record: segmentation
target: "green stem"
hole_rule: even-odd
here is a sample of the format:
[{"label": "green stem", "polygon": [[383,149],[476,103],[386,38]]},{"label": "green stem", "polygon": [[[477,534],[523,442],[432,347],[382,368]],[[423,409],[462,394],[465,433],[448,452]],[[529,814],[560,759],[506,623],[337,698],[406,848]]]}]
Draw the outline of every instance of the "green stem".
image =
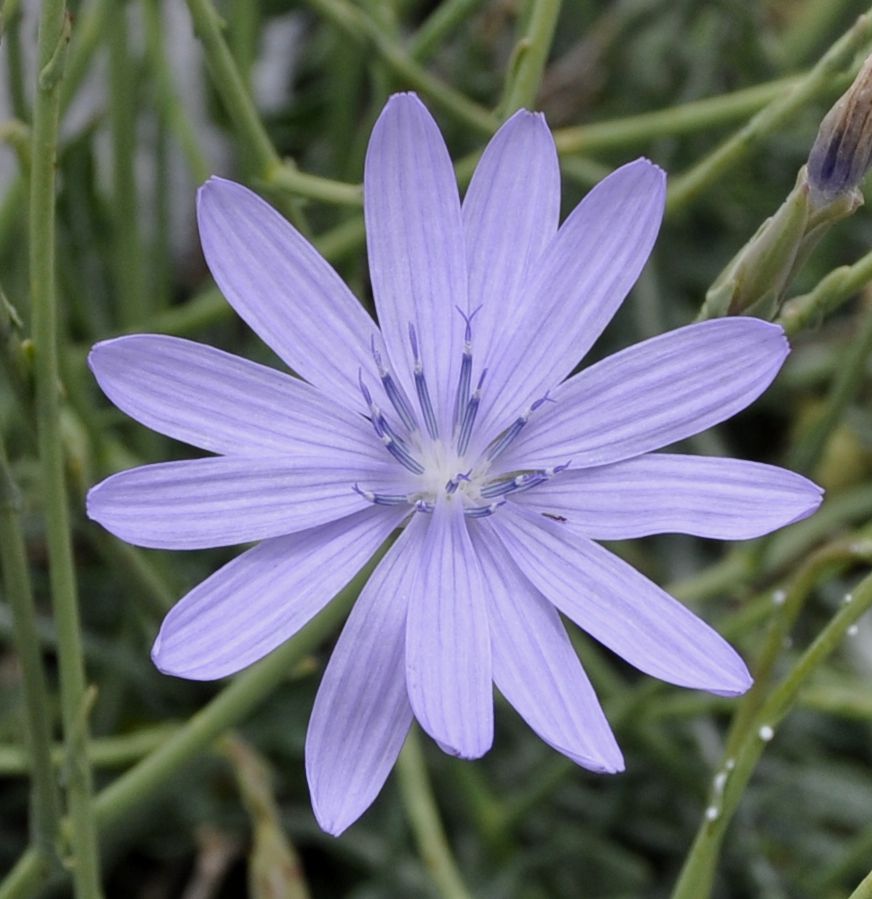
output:
[{"label": "green stem", "polygon": [[[703,190],[723,176],[725,172],[742,161],[761,140],[778,129],[794,115],[807,107],[810,101],[833,90],[837,82],[841,82],[841,69],[850,64],[853,57],[868,44],[872,25],[868,12],[859,17],[854,26],[835,43],[811,70],[798,80],[792,90],[774,100],[755,115],[740,129],[690,170],[672,180],[667,203],[668,212],[673,214],[685,207]],[[851,67],[853,74],[858,69],[856,61]]]},{"label": "green stem", "polygon": [[395,75],[426,96],[437,106],[460,122],[469,126],[482,135],[490,135],[498,128],[499,120],[491,112],[468,98],[425,70],[395,41],[359,9],[345,0],[307,0],[308,4],[318,13],[352,38],[370,45]]},{"label": "green stem", "polygon": [[431,876],[440,895],[445,899],[470,899],[471,895],[464,885],[448,844],[439,816],[423,757],[417,730],[413,727],[407,738],[397,764],[397,773],[404,804],[418,847],[422,863]]},{"label": "green stem", "polygon": [[137,104],[134,62],[131,58],[128,37],[127,4],[119,0],[110,6],[110,14],[106,23],[109,48],[109,119],[112,147],[112,204],[115,253],[115,290],[119,300],[121,326],[145,319],[147,315],[145,270],[138,224],[139,214],[135,173]]},{"label": "green stem", "polygon": [[60,814],[60,800],[50,754],[51,732],[47,686],[36,625],[35,609],[25,546],[20,523],[20,496],[11,474],[3,445],[0,440],[0,560],[2,564],[4,589],[13,617],[16,651],[22,671],[26,729],[29,756],[23,756],[24,771],[29,771],[32,779],[32,836],[35,849],[48,861],[57,861]]},{"label": "green stem", "polygon": [[259,176],[268,181],[281,162],[260,119],[248,90],[222,33],[222,22],[212,3],[207,0],[186,0],[195,30],[202,43],[213,82],[220,96],[238,137]]},{"label": "green stem", "polygon": [[803,684],[839,644],[848,630],[872,605],[872,576],[867,576],[853,592],[850,602],[846,602],[794,665],[788,674],[764,703],[744,734],[736,752],[725,757],[715,781],[711,799],[671,899],[706,899],[710,895],[721,842],[759,759],[775,728],[793,705]]},{"label": "green stem", "polygon": [[528,19],[526,32],[515,47],[509,67],[503,98],[499,106],[500,118],[506,118],[519,108],[533,109],[552,42],[561,6],[560,0],[530,0],[527,11]]},{"label": "green stem", "polygon": [[[139,760],[155,750],[175,734],[181,725],[163,724],[161,725],[142,729],[129,734],[93,739],[88,746],[88,755],[94,767],[105,768],[124,767]],[[25,748],[14,746],[0,746],[0,776],[11,776],[23,774],[30,770],[31,763]],[[61,768],[65,761],[64,746],[50,746],[48,758],[50,772],[52,767]]]},{"label": "green stem", "polygon": [[61,111],[65,111],[71,103],[90,68],[98,57],[97,47],[105,32],[111,10],[121,0],[94,0],[89,4],[77,11],[73,38],[61,88]]},{"label": "green stem", "polygon": [[801,76],[790,76],[726,94],[689,102],[664,109],[606,121],[559,129],[553,133],[560,154],[588,153],[647,143],[657,138],[695,133],[746,118],[776,99],[784,96],[796,86]]},{"label": "green stem", "polygon": [[39,73],[34,108],[29,233],[30,284],[35,363],[37,428],[49,562],[50,587],[57,627],[61,701],[68,765],[67,790],[73,825],[70,834],[75,855],[74,880],[78,899],[94,899],[101,896],[97,841],[91,798],[91,773],[86,754],[88,728],[82,718],[86,694],[77,593],[64,472],[63,442],[60,418],[57,307],[55,287],[55,178],[61,78],[71,22],[63,0],[43,0],[39,27],[38,46]]},{"label": "green stem", "polygon": [[24,69],[20,37],[20,28],[22,17],[20,0],[6,0],[0,12],[0,33],[6,49],[8,89],[12,113],[15,117],[25,122],[30,118],[25,88]]},{"label": "green stem", "polygon": [[166,56],[160,0],[148,0],[143,6],[148,62],[154,80],[158,113],[166,122],[178,143],[186,160],[188,168],[195,182],[200,184],[209,176],[211,168],[201,148],[190,117],[183,107],[175,90],[172,72]]},{"label": "green stem", "polygon": [[869,356],[872,351],[872,308],[867,308],[862,315],[862,322],[845,351],[845,355],[838,369],[823,410],[811,428],[794,447],[788,458],[788,468],[809,474],[818,462],[846,409],[859,390],[864,380]]},{"label": "green stem", "polygon": [[432,56],[447,37],[467,22],[479,7],[483,5],[484,0],[446,0],[435,8],[428,18],[421,24],[409,42],[408,49],[410,57],[418,63],[423,63]]},{"label": "green stem", "polygon": [[790,336],[819,321],[851,298],[861,289],[872,280],[872,252],[869,252],[854,264],[837,268],[824,277],[811,292],[792,299],[785,304],[778,321]]}]

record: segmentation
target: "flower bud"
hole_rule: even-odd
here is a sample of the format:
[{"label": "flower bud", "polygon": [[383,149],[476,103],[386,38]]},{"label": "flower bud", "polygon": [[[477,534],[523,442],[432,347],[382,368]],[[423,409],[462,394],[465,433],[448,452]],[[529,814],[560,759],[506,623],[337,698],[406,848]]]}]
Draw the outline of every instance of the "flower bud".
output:
[{"label": "flower bud", "polygon": [[856,190],[872,163],[872,55],[865,62],[851,86],[840,98],[824,118],[808,159],[808,176],[813,200],[818,206],[831,201],[836,197]]}]

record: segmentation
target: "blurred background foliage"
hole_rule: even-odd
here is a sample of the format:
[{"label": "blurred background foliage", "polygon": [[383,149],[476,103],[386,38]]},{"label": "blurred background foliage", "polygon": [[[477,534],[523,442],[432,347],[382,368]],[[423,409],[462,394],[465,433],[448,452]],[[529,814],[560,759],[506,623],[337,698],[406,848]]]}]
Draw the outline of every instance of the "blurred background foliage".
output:
[{"label": "blurred background foliage", "polygon": [[[207,2],[85,0],[71,4],[72,36],[63,86],[57,210],[63,432],[88,681],[98,687],[90,718],[96,787],[101,789],[167,741],[223,687],[164,678],[150,666],[148,650],[167,606],[234,553],[223,551],[171,554],[123,546],[84,519],[85,488],[115,470],[191,452],[130,422],[100,396],[84,365],[89,344],[124,331],[157,331],[191,337],[255,359],[278,364],[216,293],[200,255],[194,220],[195,188],[210,172],[236,178],[263,192],[320,246],[366,304],[369,299],[358,189],[369,130],[389,93],[416,88],[440,123],[463,181],[502,109],[521,40],[543,6],[535,0],[300,0],[222,0],[223,31]],[[499,699],[495,747],[481,762],[464,763],[422,746],[444,828],[467,891],[484,899],[669,897],[705,813],[736,703],[653,683],[579,636],[578,645],[626,754],[627,773],[603,778],[575,768],[540,742]],[[302,756],[306,723],[332,637],[325,638],[287,670],[284,679],[227,734],[175,767],[149,795],[131,800],[100,839],[108,897],[427,897],[437,892],[409,821],[409,797],[394,774],[372,810],[339,841],[320,833],[309,809]],[[676,183],[814,64],[866,8],[859,0],[572,0],[561,6],[535,103],[563,134],[564,214],[602,173],[642,153],[664,167]],[[794,336],[795,350],[774,387],[750,410],[689,447],[801,468],[829,490],[820,515],[766,540],[733,547],[673,535],[614,547],[718,626],[754,666],[782,608],[771,600],[810,570],[772,664],[776,681],[824,627],[863,572],[872,506],[872,299],[859,291]],[[720,899],[823,899],[845,896],[872,868],[872,625],[865,621],[809,681],[757,767],[724,840],[712,894]],[[823,86],[776,128],[751,135],[727,165],[684,202],[673,204],[646,273],[597,348],[595,356],[693,320],[715,277],[790,191],[825,111],[846,86],[872,40],[869,34],[839,64]],[[43,521],[45,499],[35,455],[27,254],[27,186],[38,3],[6,1],[0,59],[0,284],[6,297],[0,318],[6,372],[0,384],[0,424],[17,483],[50,681],[56,674]],[[0,603],[0,872],[11,869],[28,844],[28,797],[20,683],[8,606]],[[793,281],[790,296],[810,291],[831,269],[858,261],[872,248],[872,216],[864,209],[831,231]],[[221,33],[255,118],[247,122],[191,24]],[[679,122],[680,105],[750,90],[745,105],[707,119],[704,105]],[[662,123],[634,117],[665,110]],[[51,895],[68,891],[59,875]]]}]

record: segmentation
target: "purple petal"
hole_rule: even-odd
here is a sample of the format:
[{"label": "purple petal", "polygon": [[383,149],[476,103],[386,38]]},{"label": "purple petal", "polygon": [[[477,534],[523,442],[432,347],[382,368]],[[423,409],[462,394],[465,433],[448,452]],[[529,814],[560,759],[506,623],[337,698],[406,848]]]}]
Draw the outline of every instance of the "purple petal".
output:
[{"label": "purple petal", "polygon": [[362,406],[357,373],[373,369],[369,345],[377,327],[334,270],[306,240],[275,209],[242,185],[213,177],[202,186],[198,195],[198,219],[203,252],[217,285],[240,316],[293,370],[327,393],[343,397],[355,408]]},{"label": "purple petal", "polygon": [[597,185],[571,214],[536,263],[537,272],[526,288],[525,313],[495,357],[488,375],[488,396],[494,399],[489,404],[483,434],[502,427],[569,374],[603,331],[635,282],[650,254],[662,220],[665,197],[665,175],[659,168],[643,158],[619,168]]},{"label": "purple petal", "polygon": [[343,467],[328,467],[324,464],[302,466],[297,461],[283,457],[271,458],[217,457],[142,466],[113,475],[89,491],[86,513],[110,532],[129,543],[152,548],[185,549],[226,546],[283,535],[315,527],[356,512],[369,504],[353,489],[354,483],[362,477],[367,487],[376,485],[376,472],[368,475]]},{"label": "purple petal", "polygon": [[343,588],[402,520],[402,510],[371,507],[348,518],[285,537],[268,540],[237,557],[188,593],[166,616],[152,651],[152,659],[161,672],[196,680],[211,680],[230,675],[258,660],[295,634]]},{"label": "purple petal", "polygon": [[431,516],[417,514],[409,526],[411,550],[417,554],[417,580],[406,590],[409,597],[406,633],[406,679],[410,701],[416,717],[425,731],[447,752],[466,758],[478,758],[490,748],[493,735],[493,710],[490,643],[485,594],[479,563],[467,532],[461,502],[445,500],[437,503]]},{"label": "purple petal", "polygon": [[543,115],[519,109],[496,133],[487,146],[476,168],[462,205],[469,273],[469,302],[471,310],[481,307],[474,320],[474,355],[480,367],[493,366],[518,327],[529,299],[525,288],[532,268],[557,229],[560,206],[560,170],[555,146]]},{"label": "purple petal", "polygon": [[499,462],[506,469],[555,465],[571,461],[572,468],[585,468],[619,461],[664,447],[723,421],[749,405],[770,385],[790,350],[781,327],[757,319],[736,317],[711,320],[687,326],[645,341],[604,359],[564,383],[551,394],[555,402],[542,405]]},{"label": "purple petal", "polygon": [[606,466],[568,471],[527,493],[517,494],[517,503],[530,509],[565,518],[567,526],[592,539],[621,540],[659,533],[675,532],[725,540],[752,539],[813,514],[822,501],[822,490],[804,477],[779,467],[740,460],[664,454],[650,454]]},{"label": "purple petal", "polygon": [[357,600],[333,652],[318,691],[306,736],[306,769],[314,813],[323,830],[338,836],[368,808],[382,787],[400,751],[413,717],[405,682],[405,643],[407,586],[415,577],[416,553],[407,551],[411,532],[407,528],[376,569]]},{"label": "purple petal", "polygon": [[415,396],[408,325],[414,325],[427,381],[444,434],[450,427],[464,336],[464,322],[456,307],[467,312],[467,278],[459,196],[453,166],[437,125],[414,94],[397,94],[389,100],[374,127],[367,150],[364,179],[364,200],[370,274],[379,319],[389,359],[409,394]]},{"label": "purple petal", "polygon": [[515,563],[537,589],[586,632],[643,672],[671,683],[725,695],[744,693],[752,682],[743,660],[715,631],[678,602],[623,561],[596,544],[543,517],[505,507],[490,525]]},{"label": "purple petal", "polygon": [[542,739],[583,767],[599,772],[612,773],[623,770],[623,758],[591,685],[569,640],[555,608],[526,579],[485,524],[471,529],[473,543],[478,554],[489,591],[489,615],[491,626],[494,680],[497,687]]},{"label": "purple petal", "polygon": [[134,335],[98,343],[89,354],[89,364],[104,392],[114,404],[141,423],[158,432],[211,452],[237,455],[299,453],[309,457],[314,452],[338,462],[342,459],[352,463],[366,459],[379,463],[386,459],[384,448],[374,438],[372,427],[359,415],[348,411],[318,390],[300,380],[205,345],[173,337],[158,335]]}]

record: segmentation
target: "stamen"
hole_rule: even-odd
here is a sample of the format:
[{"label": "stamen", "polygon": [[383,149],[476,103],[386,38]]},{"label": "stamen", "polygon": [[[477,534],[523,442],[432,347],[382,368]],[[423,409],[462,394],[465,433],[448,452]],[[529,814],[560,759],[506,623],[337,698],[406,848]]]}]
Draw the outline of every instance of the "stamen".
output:
[{"label": "stamen", "polygon": [[501,500],[490,504],[486,506],[476,507],[468,507],[464,509],[464,515],[469,518],[481,518],[488,517],[493,514],[501,506],[505,503],[505,500]]},{"label": "stamen", "polygon": [[431,513],[435,510],[435,505],[422,499],[418,499],[415,503],[415,507],[416,511],[424,513]]},{"label": "stamen", "polygon": [[487,373],[487,369],[483,369],[477,385],[464,410],[463,416],[460,426],[457,442],[457,450],[460,455],[464,454],[467,450],[472,431],[473,426],[481,400],[481,391],[483,382]]},{"label": "stamen", "polygon": [[470,482],[470,472],[465,473],[458,473],[446,483],[445,488],[446,493],[449,495],[454,494],[462,481]]},{"label": "stamen", "polygon": [[375,493],[364,488],[361,488],[359,484],[355,483],[352,489],[362,497],[373,504],[391,506],[408,504],[409,500],[407,496],[396,494],[385,494]]},{"label": "stamen", "polygon": [[373,402],[372,397],[363,380],[362,371],[359,375],[360,388],[370,410],[370,420],[376,433],[381,439],[387,450],[406,468],[416,474],[422,474],[425,469],[413,456],[408,447],[402,439],[393,429],[387,421],[377,405]]},{"label": "stamen", "polygon": [[400,439],[395,437],[389,430],[384,430],[380,435],[383,443],[386,448],[402,465],[415,474],[423,474],[425,470],[424,466],[413,457],[406,446]]},{"label": "stamen", "polygon": [[453,422],[452,426],[455,431],[460,423],[463,412],[469,400],[469,393],[472,364],[472,335],[471,322],[482,306],[477,307],[473,312],[468,315],[457,305],[457,310],[465,321],[464,346],[457,390],[455,400]]},{"label": "stamen", "polygon": [[420,406],[428,433],[432,439],[438,439],[438,428],[427,385],[423,370],[423,365],[419,353],[419,348],[414,325],[409,323],[409,334],[414,362],[414,374],[416,390]]},{"label": "stamen", "polygon": [[418,424],[410,405],[403,392],[383,363],[381,355],[376,347],[374,335],[371,340],[371,351],[377,367],[380,379],[386,394],[401,420],[410,433],[418,429]]},{"label": "stamen", "polygon": [[480,494],[483,498],[491,498],[525,491],[552,478],[557,474],[567,469],[571,463],[567,463],[557,466],[523,472],[513,477],[498,480],[486,485],[481,489]]},{"label": "stamen", "polygon": [[497,436],[485,450],[484,454],[488,460],[492,461],[500,455],[514,440],[526,424],[533,413],[546,402],[555,402],[546,394],[528,407],[502,434]]}]

